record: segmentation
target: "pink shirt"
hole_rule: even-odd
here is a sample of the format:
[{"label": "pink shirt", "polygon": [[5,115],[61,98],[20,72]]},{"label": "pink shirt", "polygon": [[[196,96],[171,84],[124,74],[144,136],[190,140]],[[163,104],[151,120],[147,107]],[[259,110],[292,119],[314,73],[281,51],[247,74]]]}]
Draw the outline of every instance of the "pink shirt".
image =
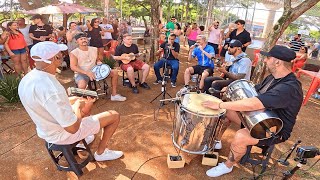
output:
[{"label": "pink shirt", "polygon": [[215,44],[220,44],[221,34],[221,29],[217,28],[219,29],[215,29],[214,27],[212,27],[208,38],[208,42]]},{"label": "pink shirt", "polygon": [[196,41],[197,35],[200,33],[198,31],[200,30],[191,30],[191,31],[188,37],[189,40]]}]

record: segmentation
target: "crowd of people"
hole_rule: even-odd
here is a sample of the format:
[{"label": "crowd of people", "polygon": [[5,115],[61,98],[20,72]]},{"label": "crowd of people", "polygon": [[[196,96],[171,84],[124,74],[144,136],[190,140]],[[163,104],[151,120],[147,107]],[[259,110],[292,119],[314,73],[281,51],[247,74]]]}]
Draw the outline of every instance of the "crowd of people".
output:
[{"label": "crowd of people", "polygon": [[[98,148],[94,154],[96,161],[114,160],[121,157],[124,152],[107,149],[107,144],[116,130],[120,120],[120,116],[118,112],[111,110],[94,115],[89,114],[95,100],[94,98],[68,97],[63,87],[55,77],[56,70],[62,63],[67,52],[70,58],[70,67],[74,74],[74,79],[78,88],[86,89],[89,82],[96,78],[91,70],[93,66],[102,64],[102,59],[110,41],[117,40],[121,42],[116,48],[113,58],[118,61],[121,69],[126,72],[132,89],[132,93],[139,93],[138,86],[145,89],[151,89],[147,82],[151,66],[140,59],[141,55],[137,45],[132,42],[132,28],[129,23],[119,23],[116,18],[112,24],[110,19],[104,18],[94,18],[84,26],[70,21],[68,30],[62,27],[55,30],[50,26],[44,23],[41,15],[36,15],[31,18],[33,25],[26,25],[23,18],[7,23],[7,29],[1,37],[13,62],[16,73],[25,75],[19,86],[19,96],[24,107],[36,125],[38,136],[49,143],[60,144],[71,144],[98,133],[101,128],[104,130]],[[206,93],[221,98],[221,90],[236,80],[243,79],[250,80],[252,62],[245,52],[251,41],[250,33],[245,29],[245,20],[238,20],[233,23],[224,31],[220,27],[220,22],[214,21],[208,28],[208,38],[204,33],[205,27],[192,23],[183,30],[175,17],[171,17],[170,21],[164,26],[159,22],[160,42],[157,54],[161,57],[153,66],[156,78],[154,84],[160,84],[163,79],[160,72],[166,62],[172,67],[171,78],[171,86],[176,88],[179,69],[180,38],[183,34],[189,47],[188,60],[196,59],[198,64],[186,68],[184,72],[184,89],[190,89],[189,83],[192,76],[197,75],[199,80],[199,93]],[[217,177],[232,171],[234,164],[238,162],[245,153],[247,145],[269,145],[284,142],[289,138],[301,106],[303,97],[301,85],[292,71],[292,62],[299,68],[300,62],[305,58],[307,50],[299,40],[291,43],[293,50],[300,50],[296,53],[287,47],[275,45],[269,52],[260,52],[266,57],[264,61],[270,74],[262,83],[255,86],[259,96],[232,102],[220,102],[204,101],[201,106],[211,109],[227,109],[225,123],[233,122],[240,125],[241,121],[236,112],[272,109],[282,119],[284,127],[280,132],[276,140],[259,140],[251,137],[248,129],[244,128],[238,130],[231,144],[229,157],[226,162],[208,170],[206,174],[211,177]],[[118,75],[117,70],[111,70],[110,76],[112,88],[111,101],[126,101],[127,98],[117,93]],[[28,73],[28,57],[35,61],[34,69]],[[137,85],[134,72],[141,70],[143,75]],[[217,65],[216,58],[222,57],[221,64]],[[222,149],[222,142],[218,140],[217,146]],[[214,74],[215,69],[220,73],[220,77]],[[133,59],[127,54],[133,54]]]}]

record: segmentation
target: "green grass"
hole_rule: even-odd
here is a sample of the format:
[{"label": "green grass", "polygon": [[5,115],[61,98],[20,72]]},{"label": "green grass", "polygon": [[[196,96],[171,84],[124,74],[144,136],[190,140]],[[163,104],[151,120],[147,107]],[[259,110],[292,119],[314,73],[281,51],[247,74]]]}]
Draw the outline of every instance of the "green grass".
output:
[{"label": "green grass", "polygon": [[0,95],[3,100],[7,103],[15,103],[20,101],[20,99],[18,93],[18,86],[20,82],[21,78],[20,76],[10,75],[5,75],[3,79],[0,79]]}]

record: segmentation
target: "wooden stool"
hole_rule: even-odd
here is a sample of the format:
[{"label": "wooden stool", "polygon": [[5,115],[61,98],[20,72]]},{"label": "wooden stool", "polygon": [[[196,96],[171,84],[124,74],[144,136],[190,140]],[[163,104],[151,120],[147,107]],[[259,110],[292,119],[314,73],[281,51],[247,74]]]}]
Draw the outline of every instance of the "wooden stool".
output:
[{"label": "wooden stool", "polygon": [[[72,171],[78,176],[84,175],[83,174],[82,168],[83,168],[90,162],[94,161],[94,158],[85,140],[83,139],[82,141],[85,147],[85,150],[84,148],[76,147],[76,146],[80,141],[68,145],[59,145],[51,143],[45,142],[45,145],[48,152],[55,164],[58,170],[62,171]],[[85,151],[88,153],[88,157],[82,163],[78,163],[74,156],[77,152],[79,150]],[[59,164],[59,160],[64,156],[70,167],[66,167]],[[56,151],[61,152],[56,156],[53,152]]]}]

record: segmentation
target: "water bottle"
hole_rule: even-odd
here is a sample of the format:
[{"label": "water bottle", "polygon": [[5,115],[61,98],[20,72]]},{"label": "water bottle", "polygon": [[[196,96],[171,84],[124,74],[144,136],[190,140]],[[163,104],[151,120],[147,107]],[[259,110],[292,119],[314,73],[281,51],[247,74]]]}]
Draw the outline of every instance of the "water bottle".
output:
[{"label": "water bottle", "polygon": [[191,81],[193,82],[197,82],[198,76],[198,74],[195,74],[191,76]]}]

